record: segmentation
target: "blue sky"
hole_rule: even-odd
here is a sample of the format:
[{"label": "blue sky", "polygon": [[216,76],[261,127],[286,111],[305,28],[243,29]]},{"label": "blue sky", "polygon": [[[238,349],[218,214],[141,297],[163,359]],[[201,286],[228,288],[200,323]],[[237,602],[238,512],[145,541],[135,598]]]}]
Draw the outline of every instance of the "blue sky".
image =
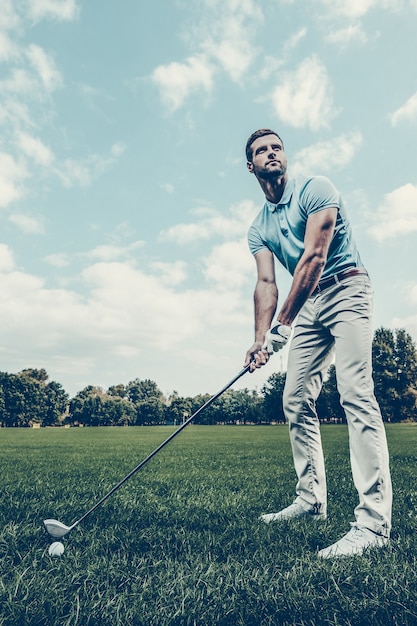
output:
[{"label": "blue sky", "polygon": [[[214,393],[238,372],[253,338],[252,300],[256,266],[247,248],[246,232],[264,200],[254,178],[245,170],[244,145],[249,134],[258,127],[274,127],[284,140],[291,173],[325,174],[339,187],[346,203],[364,263],[371,274],[375,290],[374,327],[405,328],[417,342],[417,174],[415,148],[417,133],[417,41],[417,0],[179,0],[151,2],[96,0],[0,0],[0,371],[15,372],[27,367],[43,368],[72,395],[89,384],[106,387],[138,378],[154,380],[165,394]],[[236,387],[260,388],[273,371],[285,368],[285,350],[260,372],[244,377]],[[291,283],[284,270],[277,268],[281,303]]]}]

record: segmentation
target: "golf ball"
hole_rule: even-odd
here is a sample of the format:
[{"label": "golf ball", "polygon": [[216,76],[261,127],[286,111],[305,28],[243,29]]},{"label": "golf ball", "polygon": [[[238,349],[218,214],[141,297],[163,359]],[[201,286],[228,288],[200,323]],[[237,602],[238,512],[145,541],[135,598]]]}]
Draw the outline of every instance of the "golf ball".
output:
[{"label": "golf ball", "polygon": [[48,551],[50,556],[54,557],[57,556],[61,556],[64,552],[64,545],[60,542],[58,541],[51,544]]}]

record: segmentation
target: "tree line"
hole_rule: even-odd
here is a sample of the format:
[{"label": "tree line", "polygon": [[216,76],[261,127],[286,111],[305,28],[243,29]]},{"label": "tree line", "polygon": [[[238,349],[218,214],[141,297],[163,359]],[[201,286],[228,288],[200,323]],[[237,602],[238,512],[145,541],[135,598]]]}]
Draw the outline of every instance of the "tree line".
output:
[{"label": "tree line", "polygon": [[[166,398],[154,381],[136,379],[126,384],[118,384],[105,389],[89,385],[71,399],[60,383],[50,381],[45,369],[25,369],[16,374],[0,373],[0,423],[1,427],[54,426],[64,425],[83,426],[111,426],[181,424],[210,398],[210,394],[202,394],[192,397],[182,397],[175,391]],[[417,421],[417,356],[416,347],[410,335],[404,329],[392,330],[381,327],[374,334],[372,350],[375,390],[382,411],[384,422]],[[285,373],[273,373],[260,390],[228,390],[196,418],[195,422],[201,424],[264,424],[285,422],[282,406],[282,394],[285,381]],[[326,421],[343,422],[345,418],[337,389],[335,367],[331,364],[317,402],[317,408],[320,419]]]}]

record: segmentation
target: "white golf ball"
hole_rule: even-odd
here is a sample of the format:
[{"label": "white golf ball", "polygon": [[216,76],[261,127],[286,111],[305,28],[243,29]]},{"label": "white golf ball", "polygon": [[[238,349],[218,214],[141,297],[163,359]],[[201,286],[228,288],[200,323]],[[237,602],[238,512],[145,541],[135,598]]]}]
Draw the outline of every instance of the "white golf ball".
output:
[{"label": "white golf ball", "polygon": [[57,556],[61,556],[64,552],[64,545],[60,542],[58,541],[51,544],[48,551],[50,556],[54,557]]}]

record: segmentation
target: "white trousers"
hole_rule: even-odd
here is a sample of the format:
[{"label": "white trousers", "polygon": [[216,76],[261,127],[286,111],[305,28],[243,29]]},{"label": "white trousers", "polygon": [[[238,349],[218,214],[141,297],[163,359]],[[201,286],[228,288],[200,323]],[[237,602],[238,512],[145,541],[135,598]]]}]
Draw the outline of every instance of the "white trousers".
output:
[{"label": "white trousers", "polygon": [[373,334],[371,325],[373,293],[368,275],[359,275],[345,279],[309,298],[299,314],[290,346],[289,358],[283,402],[285,415],[288,420],[295,468],[299,480],[296,487],[297,501],[305,508],[325,513],[327,508],[326,476],[319,424],[315,403],[321,390],[323,379],[334,355],[338,390],[348,423],[350,456],[353,480],[359,496],[359,503],[355,509],[356,522],[387,538],[391,527],[392,491],[386,435],[379,407],[374,395],[374,386],[372,376],[372,342]]}]

